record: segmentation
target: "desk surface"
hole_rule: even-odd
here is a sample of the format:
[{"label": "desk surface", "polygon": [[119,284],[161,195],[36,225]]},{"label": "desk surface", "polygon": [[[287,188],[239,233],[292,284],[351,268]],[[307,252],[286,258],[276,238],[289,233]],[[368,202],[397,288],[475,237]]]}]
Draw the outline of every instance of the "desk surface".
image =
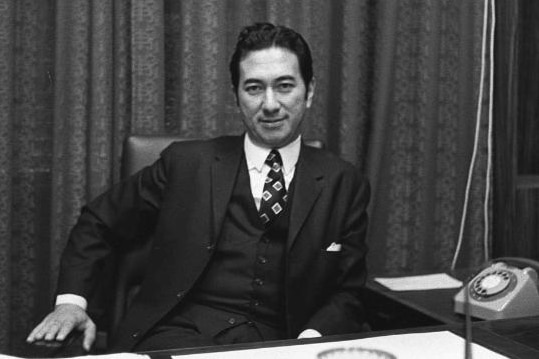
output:
[{"label": "desk surface", "polygon": [[[439,289],[424,291],[393,291],[370,279],[369,279],[366,285],[366,308],[374,307],[382,311],[391,309],[391,305],[397,305],[399,304],[417,312],[416,314],[426,316],[420,323],[421,325],[440,324],[459,324],[464,323],[464,316],[455,313],[453,309],[453,298],[459,289]],[[432,323],[428,323],[428,319],[432,319]],[[399,310],[399,307],[394,310]]]},{"label": "desk surface", "polygon": [[[526,359],[539,359],[539,348],[536,348],[539,341],[539,317],[528,318],[513,319],[484,322],[477,322],[473,324],[473,341],[488,348],[511,358]],[[453,324],[430,327],[354,334],[325,337],[299,341],[295,340],[274,341],[270,342],[229,345],[218,347],[209,347],[193,349],[184,349],[157,351],[146,353],[154,359],[169,358],[173,355],[182,355],[195,353],[214,352],[281,346],[348,340],[387,335],[409,333],[418,333],[442,330],[448,330],[456,334],[463,336],[464,329],[462,325]]]}]

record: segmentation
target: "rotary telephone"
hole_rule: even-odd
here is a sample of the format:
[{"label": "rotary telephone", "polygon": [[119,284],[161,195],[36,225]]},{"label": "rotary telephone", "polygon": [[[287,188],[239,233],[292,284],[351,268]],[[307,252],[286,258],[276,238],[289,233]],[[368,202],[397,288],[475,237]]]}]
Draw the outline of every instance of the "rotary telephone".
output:
[{"label": "rotary telephone", "polygon": [[472,317],[489,320],[539,315],[539,295],[538,282],[539,262],[524,258],[504,257],[493,261],[470,280],[454,297],[454,312],[465,314],[466,304],[466,291],[468,292],[469,312]]}]

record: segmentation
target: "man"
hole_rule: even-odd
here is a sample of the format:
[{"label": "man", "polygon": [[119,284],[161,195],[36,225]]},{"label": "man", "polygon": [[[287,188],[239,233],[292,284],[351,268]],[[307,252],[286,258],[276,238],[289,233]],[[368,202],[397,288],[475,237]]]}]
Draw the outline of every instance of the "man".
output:
[{"label": "man", "polygon": [[326,151],[308,147],[301,142],[301,129],[305,112],[311,105],[315,89],[310,50],[302,36],[288,28],[265,23],[246,27],[240,34],[230,65],[233,86],[246,129],[245,135],[173,144],[162,153],[159,160],[86,206],[73,230],[62,258],[56,308],[29,335],[28,340],[62,340],[73,330],[84,331],[83,347],[88,351],[95,337],[95,326],[85,311],[97,263],[122,241],[144,240],[152,235],[153,245],[146,277],[138,294],[120,326],[112,351],[137,351],[326,335],[360,331],[363,326],[363,313],[358,293],[365,280],[365,240],[369,191],[368,183],[352,166]]}]

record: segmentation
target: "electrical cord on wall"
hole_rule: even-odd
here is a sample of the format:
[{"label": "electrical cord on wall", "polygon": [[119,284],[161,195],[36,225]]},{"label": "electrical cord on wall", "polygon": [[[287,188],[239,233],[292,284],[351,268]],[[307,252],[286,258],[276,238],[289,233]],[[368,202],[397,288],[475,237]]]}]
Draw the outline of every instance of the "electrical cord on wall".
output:
[{"label": "electrical cord on wall", "polygon": [[461,250],[469,200],[471,186],[478,148],[482,111],[482,106],[484,91],[484,85],[486,66],[486,50],[489,16],[489,3],[490,5],[491,19],[489,50],[490,63],[489,72],[488,130],[487,141],[487,161],[486,180],[484,204],[484,234],[483,243],[485,260],[489,259],[489,206],[491,174],[492,140],[492,122],[493,100],[493,83],[494,61],[494,41],[495,19],[495,0],[484,0],[481,60],[481,66],[479,90],[477,105],[476,122],[473,150],[469,167],[459,233],[457,244],[451,266],[451,271],[455,270],[458,257]]},{"label": "electrical cord on wall", "polygon": [[491,0],[491,18],[490,41],[490,68],[489,91],[489,104],[487,148],[487,165],[484,208],[484,225],[485,227],[483,243],[484,249],[484,261],[490,260],[490,252],[489,231],[490,227],[489,214],[489,200],[491,193],[491,185],[493,178],[492,164],[493,154],[493,112],[494,90],[494,67],[495,63],[494,52],[494,41],[496,21],[496,16],[495,0]]}]

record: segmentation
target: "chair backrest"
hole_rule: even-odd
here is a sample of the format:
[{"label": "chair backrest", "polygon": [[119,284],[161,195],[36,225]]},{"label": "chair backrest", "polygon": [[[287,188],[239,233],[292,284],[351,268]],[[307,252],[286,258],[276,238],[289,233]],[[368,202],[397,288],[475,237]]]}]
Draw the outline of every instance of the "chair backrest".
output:
[{"label": "chair backrest", "polygon": [[[161,151],[165,149],[169,145],[174,142],[187,140],[187,138],[181,136],[167,135],[132,135],[125,139],[123,147],[121,173],[121,178],[124,179],[135,173],[144,167],[153,163],[158,157]],[[317,148],[324,148],[324,144],[321,140],[313,139],[309,139],[304,142],[310,146]]]},{"label": "chair backrest", "polygon": [[[114,335],[122,318],[133,299],[137,294],[144,276],[152,241],[150,240],[145,243],[127,248],[123,248],[121,253],[116,255],[115,278],[115,284],[109,329],[109,334]],[[157,160],[161,151],[174,142],[187,140],[183,136],[163,135],[131,135],[126,138],[123,144],[121,163],[121,180],[125,179]]]},{"label": "chair backrest", "polygon": [[186,140],[186,138],[181,136],[167,135],[134,135],[126,137],[123,146],[121,170],[121,178],[124,179],[135,173],[144,167],[153,163],[159,156],[160,152],[173,142]]},{"label": "chair backrest", "polygon": [[[117,263],[115,273],[115,290],[111,313],[111,321],[109,325],[109,334],[115,334],[121,319],[137,293],[144,276],[147,262],[151,246],[151,239],[144,244],[127,249],[117,256]],[[123,145],[121,173],[121,178],[124,179],[132,175],[146,166],[151,164],[158,159],[160,152],[174,142],[187,140],[187,138],[180,136],[167,135],[163,136],[153,135],[133,135],[126,138]],[[304,140],[307,145],[318,148],[324,148],[323,142],[319,140]]]}]

